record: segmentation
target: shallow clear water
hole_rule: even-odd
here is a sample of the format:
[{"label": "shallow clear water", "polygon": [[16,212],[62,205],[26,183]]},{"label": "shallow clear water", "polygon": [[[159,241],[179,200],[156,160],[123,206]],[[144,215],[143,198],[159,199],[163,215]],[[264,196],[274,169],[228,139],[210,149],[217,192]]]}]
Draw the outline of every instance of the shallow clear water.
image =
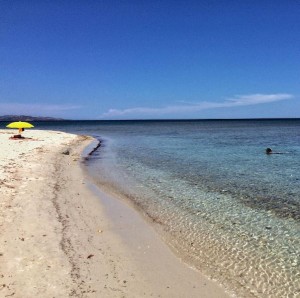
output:
[{"label": "shallow clear water", "polygon": [[[60,124],[52,124],[51,128],[92,135],[103,140],[101,148],[90,159],[86,165],[97,183],[127,197],[159,226],[167,242],[189,263],[222,283],[240,297],[300,297],[300,120],[245,120],[243,121],[167,121],[83,122]],[[265,147],[271,147],[274,151],[284,153],[268,155],[264,153]]]}]

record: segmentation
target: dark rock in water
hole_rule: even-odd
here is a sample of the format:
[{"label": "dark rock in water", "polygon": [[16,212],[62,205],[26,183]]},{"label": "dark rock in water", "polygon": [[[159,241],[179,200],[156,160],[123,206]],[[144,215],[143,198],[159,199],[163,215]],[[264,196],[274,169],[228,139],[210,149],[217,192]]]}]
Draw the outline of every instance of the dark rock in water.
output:
[{"label": "dark rock in water", "polygon": [[67,155],[71,154],[70,153],[70,151],[71,150],[67,149],[63,151],[62,154]]},{"label": "dark rock in water", "polygon": [[269,230],[273,229],[269,226],[264,227],[268,230]]}]

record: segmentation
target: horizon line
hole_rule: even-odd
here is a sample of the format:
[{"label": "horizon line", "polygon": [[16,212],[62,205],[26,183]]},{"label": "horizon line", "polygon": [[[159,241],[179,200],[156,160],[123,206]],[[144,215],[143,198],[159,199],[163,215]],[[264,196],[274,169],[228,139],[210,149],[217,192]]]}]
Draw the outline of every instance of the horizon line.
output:
[{"label": "horizon line", "polygon": [[[31,118],[44,118],[46,119],[44,120],[31,120],[32,122],[36,121],[49,122],[73,121],[98,121],[105,122],[128,121],[231,121],[252,120],[300,120],[300,117],[264,117],[242,118],[169,118],[171,119],[163,118],[135,119],[136,118],[128,119],[72,119],[58,118],[51,116],[39,116],[17,115],[8,115],[6,116],[14,117],[18,117],[18,116]],[[10,120],[6,120],[0,119],[0,122],[5,122]],[[45,118],[53,118],[53,120],[49,119]]]}]

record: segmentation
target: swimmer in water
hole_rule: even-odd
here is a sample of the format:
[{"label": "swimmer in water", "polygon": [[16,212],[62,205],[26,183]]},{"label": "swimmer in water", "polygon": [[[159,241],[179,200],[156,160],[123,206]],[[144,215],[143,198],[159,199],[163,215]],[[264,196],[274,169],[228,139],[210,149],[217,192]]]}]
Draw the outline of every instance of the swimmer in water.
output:
[{"label": "swimmer in water", "polygon": [[268,148],[265,150],[266,154],[272,154],[273,152],[271,148]]},{"label": "swimmer in water", "polygon": [[270,148],[266,148],[265,152],[267,155],[274,154],[285,154],[282,152],[272,152],[274,151]]}]

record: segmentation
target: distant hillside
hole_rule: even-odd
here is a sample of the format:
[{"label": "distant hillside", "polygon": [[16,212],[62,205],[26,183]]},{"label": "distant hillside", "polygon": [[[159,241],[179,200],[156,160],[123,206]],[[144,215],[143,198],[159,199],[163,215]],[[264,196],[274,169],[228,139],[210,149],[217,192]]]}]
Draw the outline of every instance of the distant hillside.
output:
[{"label": "distant hillside", "polygon": [[36,121],[61,121],[66,120],[61,118],[45,117],[39,117],[24,115],[3,115],[5,116],[0,116],[0,121]]}]

